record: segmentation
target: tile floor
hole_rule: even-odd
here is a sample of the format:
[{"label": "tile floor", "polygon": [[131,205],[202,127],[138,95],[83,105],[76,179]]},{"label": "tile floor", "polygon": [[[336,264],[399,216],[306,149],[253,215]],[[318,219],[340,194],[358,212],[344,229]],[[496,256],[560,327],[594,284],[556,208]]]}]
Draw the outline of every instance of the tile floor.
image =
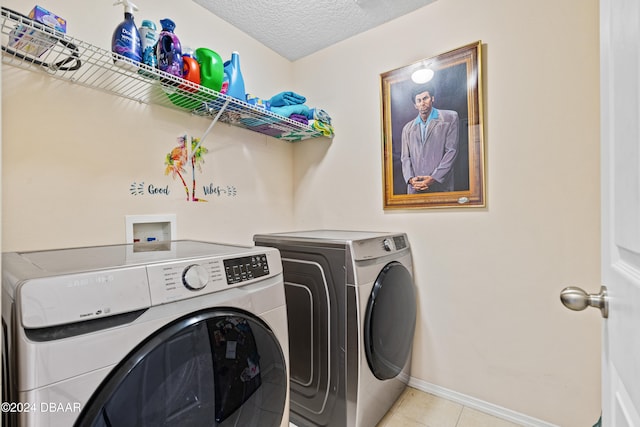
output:
[{"label": "tile floor", "polygon": [[481,412],[451,401],[408,387],[387,414],[376,427],[520,427],[519,425]]}]

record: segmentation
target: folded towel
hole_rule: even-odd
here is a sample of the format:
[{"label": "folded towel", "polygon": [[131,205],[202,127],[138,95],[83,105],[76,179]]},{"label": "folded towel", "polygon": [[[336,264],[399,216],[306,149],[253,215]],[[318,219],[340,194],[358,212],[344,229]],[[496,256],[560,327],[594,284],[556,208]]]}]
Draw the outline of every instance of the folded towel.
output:
[{"label": "folded towel", "polygon": [[300,114],[299,114],[294,113],[290,115],[289,118],[290,119],[303,124],[306,125],[308,125],[308,121],[309,123],[307,116]]},{"label": "folded towel", "polygon": [[287,117],[289,117],[293,114],[299,114],[309,118],[310,116],[310,111],[309,107],[303,104],[297,104],[295,105],[290,105],[278,107],[271,106],[271,112]]},{"label": "folded towel", "polygon": [[273,96],[269,101],[271,106],[279,107],[291,105],[303,104],[307,101],[305,97],[294,92],[286,91]]},{"label": "folded towel", "polygon": [[314,120],[311,125],[311,127],[315,130],[320,132],[325,136],[330,137],[334,135],[334,131],[333,127],[325,122]]},{"label": "folded towel", "polygon": [[331,118],[327,112],[325,110],[317,108],[312,108],[311,110],[310,108],[310,113],[309,118],[311,119],[320,121],[328,124],[331,125]]}]

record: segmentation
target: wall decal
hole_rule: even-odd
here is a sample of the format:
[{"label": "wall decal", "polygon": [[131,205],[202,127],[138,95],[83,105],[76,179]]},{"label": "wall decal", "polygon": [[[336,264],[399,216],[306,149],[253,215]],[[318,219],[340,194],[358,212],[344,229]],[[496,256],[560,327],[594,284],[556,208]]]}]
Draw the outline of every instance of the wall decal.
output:
[{"label": "wall decal", "polygon": [[[168,185],[163,186],[151,184],[147,184],[143,181],[139,182],[134,182],[130,184],[129,190],[131,195],[136,196],[141,196],[148,195],[155,196],[159,195],[168,196],[172,193]],[[231,185],[221,185],[213,183],[211,183],[202,186],[202,191],[205,196],[215,196],[220,197],[225,196],[230,197],[234,197],[238,195],[238,191],[236,187]],[[201,199],[200,201],[205,201]]]},{"label": "wall decal", "polygon": [[220,196],[224,195],[233,197],[237,195],[237,190],[235,186],[228,186],[224,187],[219,185],[215,185],[211,183],[207,186],[203,186],[204,195],[213,195]]},{"label": "wall decal", "polygon": [[[204,161],[204,156],[208,151],[204,146],[200,145],[200,139],[191,137],[191,142],[189,146],[187,145],[188,135],[182,135],[177,138],[178,145],[171,150],[167,155],[165,161],[165,175],[171,174],[173,179],[179,178],[183,186],[186,193],[186,201],[206,202],[208,200],[196,197],[196,179],[195,174],[196,168],[201,174]],[[185,178],[186,168],[190,166],[191,173],[191,193]]]},{"label": "wall decal", "polygon": [[140,182],[140,183],[133,182],[130,187],[130,193],[133,195],[143,195],[144,193],[144,182]]},{"label": "wall decal", "polygon": [[158,195],[169,196],[170,192],[168,185],[162,186],[151,184],[146,185],[145,182],[133,182],[130,186],[130,193],[135,196],[139,196],[147,194],[152,195]]},{"label": "wall decal", "polygon": [[[169,175],[183,187],[188,202],[206,202],[208,200],[197,196],[196,171],[202,174],[203,164],[205,163],[204,156],[209,150],[200,144],[200,138],[189,137],[185,134],[177,137],[177,144],[165,157],[164,166],[165,164],[164,176]],[[129,191],[132,196],[169,196],[171,192],[170,186],[164,182],[160,184],[142,180],[132,182],[129,187]],[[238,195],[238,189],[233,185],[225,185],[218,183],[210,182],[201,186],[203,196],[234,197]]]}]

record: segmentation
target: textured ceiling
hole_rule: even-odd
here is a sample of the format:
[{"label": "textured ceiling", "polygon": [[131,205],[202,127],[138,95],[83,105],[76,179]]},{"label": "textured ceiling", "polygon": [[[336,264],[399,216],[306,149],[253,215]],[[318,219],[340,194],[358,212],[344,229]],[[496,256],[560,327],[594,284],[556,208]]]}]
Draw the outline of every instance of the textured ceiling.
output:
[{"label": "textured ceiling", "polygon": [[340,41],[365,31],[431,3],[436,0],[316,0],[310,1],[292,0],[193,0],[197,3],[289,60],[294,61]]}]

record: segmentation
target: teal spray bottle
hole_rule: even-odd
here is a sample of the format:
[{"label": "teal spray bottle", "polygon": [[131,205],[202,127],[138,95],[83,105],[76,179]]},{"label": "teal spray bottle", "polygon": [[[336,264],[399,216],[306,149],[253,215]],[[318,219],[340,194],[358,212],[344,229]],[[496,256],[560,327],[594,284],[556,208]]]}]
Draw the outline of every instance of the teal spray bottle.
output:
[{"label": "teal spray bottle", "polygon": [[[112,51],[129,59],[135,62],[142,62],[142,57],[141,38],[134,21],[133,12],[138,10],[137,6],[128,0],[119,0],[114,3],[114,6],[122,4],[125,10],[124,17],[124,21],[117,26],[112,37]],[[114,62],[118,65],[124,66],[131,65],[114,58]]]}]

